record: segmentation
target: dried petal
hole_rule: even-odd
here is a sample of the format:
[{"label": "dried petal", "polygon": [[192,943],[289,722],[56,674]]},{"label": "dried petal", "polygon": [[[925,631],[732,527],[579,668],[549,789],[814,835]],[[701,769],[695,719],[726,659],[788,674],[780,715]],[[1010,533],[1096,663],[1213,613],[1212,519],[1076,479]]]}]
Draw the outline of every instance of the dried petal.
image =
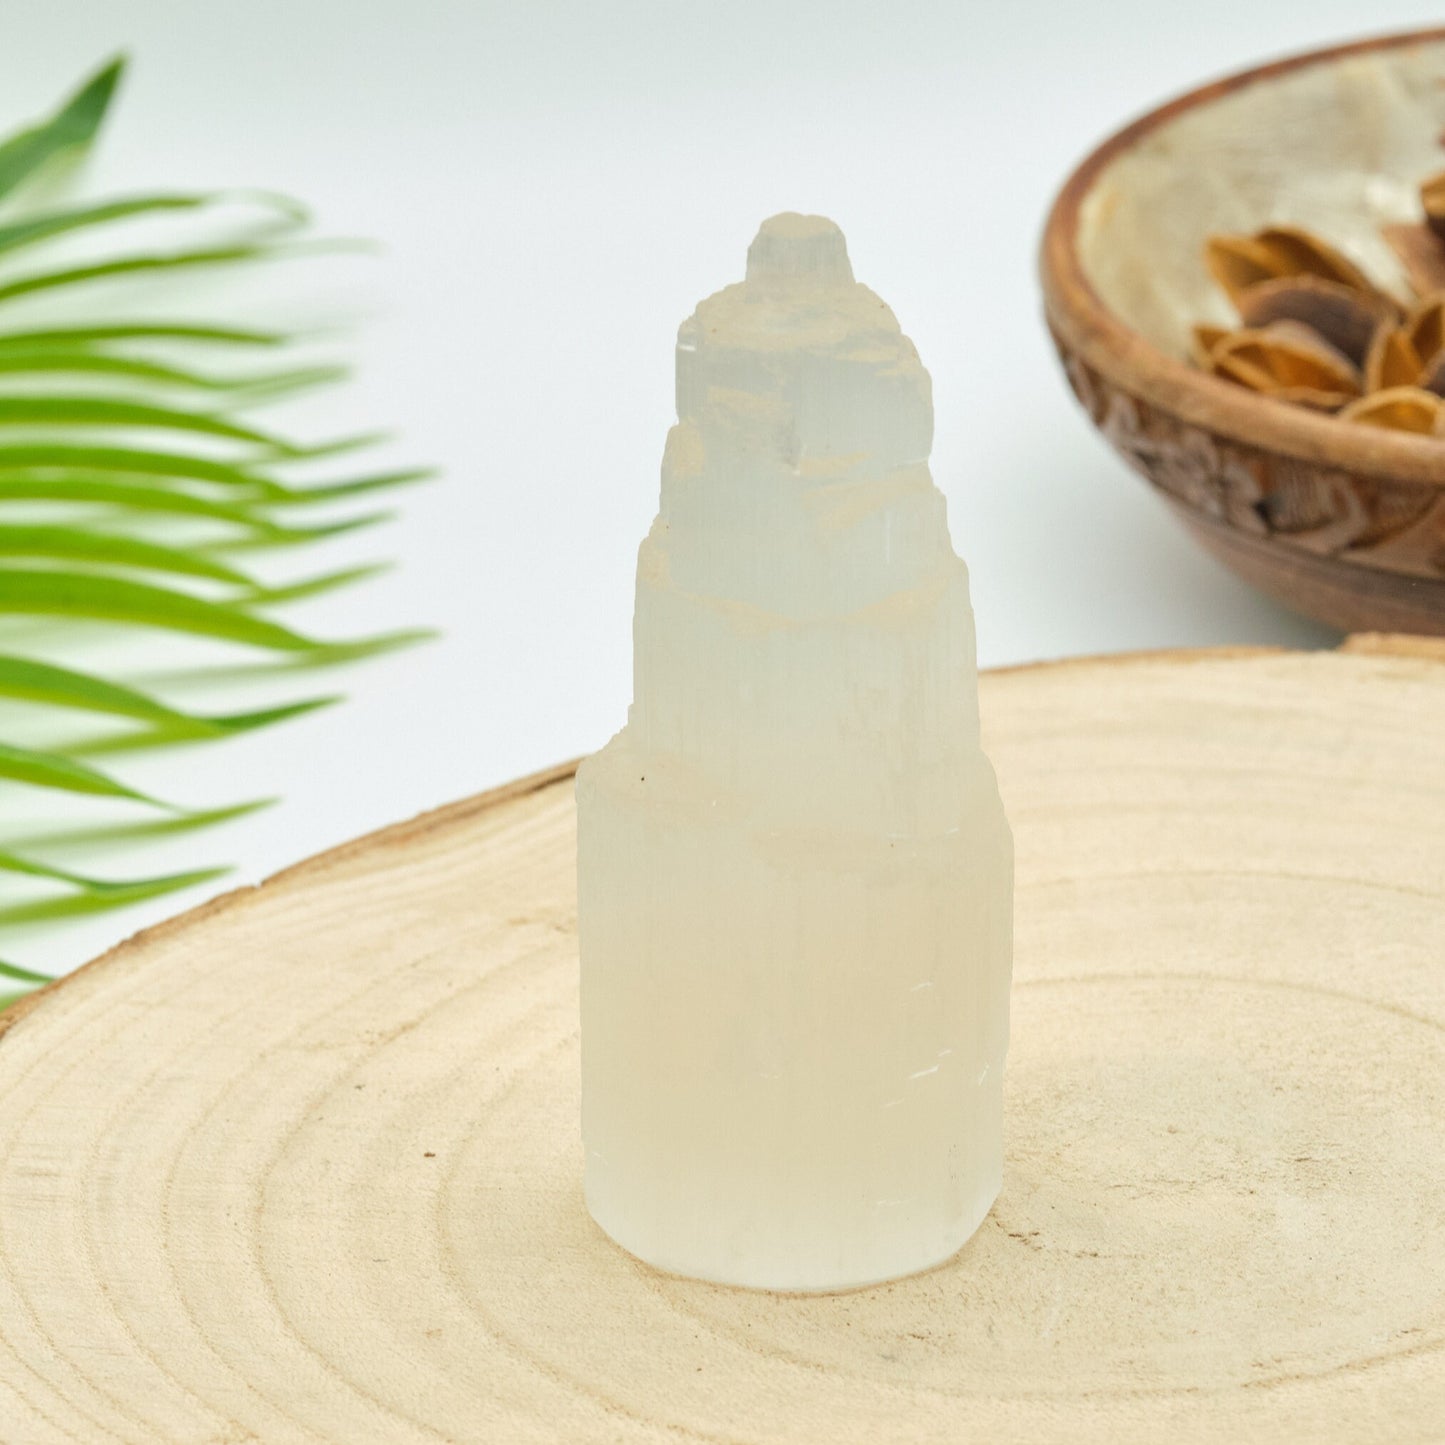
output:
[{"label": "dried petal", "polygon": [[1293,320],[1282,320],[1270,323],[1262,329],[1262,334],[1272,342],[1282,346],[1295,353],[1305,355],[1328,373],[1333,384],[1353,392],[1363,391],[1363,377],[1360,368],[1309,325]]},{"label": "dried petal", "polygon": [[1279,260],[1278,275],[1312,275],[1368,293],[1374,293],[1376,288],[1364,272],[1335,247],[1309,231],[1293,226],[1266,227],[1256,233],[1255,240]]},{"label": "dried petal", "polygon": [[1410,312],[1405,323],[1406,334],[1423,364],[1428,363],[1445,344],[1445,290],[1424,297]]},{"label": "dried petal", "polygon": [[1211,365],[1216,374],[1264,394],[1325,410],[1334,410],[1360,394],[1358,375],[1350,363],[1312,333],[1300,327],[1282,326],[1265,330],[1246,330],[1228,334],[1216,343],[1211,353]]},{"label": "dried petal", "polygon": [[1362,364],[1380,324],[1398,319],[1392,302],[1373,291],[1362,291],[1309,273],[1261,281],[1244,289],[1235,300],[1247,328],[1259,329],[1277,321],[1302,322],[1356,365]]},{"label": "dried petal", "polygon": [[1330,390],[1359,392],[1359,375],[1349,362],[1307,329],[1284,324],[1266,329],[1248,329],[1231,333],[1216,344],[1212,354],[1216,369],[1237,366],[1262,371],[1275,387],[1304,386]]},{"label": "dried petal", "polygon": [[1418,384],[1421,388],[1445,398],[1445,348],[1436,353],[1434,357],[1420,369]]},{"label": "dried petal", "polygon": [[1210,325],[1200,324],[1193,327],[1192,334],[1191,357],[1195,363],[1205,369],[1210,369],[1213,349],[1229,333],[1226,328]]},{"label": "dried petal", "polygon": [[1364,389],[1368,392],[1417,384],[1422,368],[1422,361],[1404,328],[1387,321],[1380,325],[1367,353],[1364,368]]},{"label": "dried petal", "polygon": [[1430,177],[1421,184],[1420,195],[1428,226],[1441,238],[1445,238],[1445,172],[1440,172]]},{"label": "dried petal", "polygon": [[1445,402],[1431,392],[1408,386],[1389,389],[1364,397],[1350,404],[1340,413],[1341,419],[1379,427],[1423,434],[1435,432],[1445,414]]},{"label": "dried petal", "polygon": [[1380,227],[1380,233],[1399,259],[1412,288],[1420,295],[1445,288],[1445,246],[1428,226],[1418,223],[1396,223]]},{"label": "dried petal", "polygon": [[1253,237],[1222,234],[1211,236],[1206,240],[1204,258],[1207,269],[1233,302],[1237,303],[1239,295],[1249,287],[1282,275],[1280,257]]}]

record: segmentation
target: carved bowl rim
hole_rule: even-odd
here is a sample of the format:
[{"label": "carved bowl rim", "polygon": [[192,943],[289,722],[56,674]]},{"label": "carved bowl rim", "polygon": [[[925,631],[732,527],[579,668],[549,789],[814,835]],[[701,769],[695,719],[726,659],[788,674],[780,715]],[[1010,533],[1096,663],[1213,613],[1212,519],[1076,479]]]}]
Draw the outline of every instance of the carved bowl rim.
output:
[{"label": "carved bowl rim", "polygon": [[1181,420],[1244,445],[1347,472],[1445,490],[1445,440],[1341,423],[1335,418],[1253,393],[1169,355],[1116,316],[1096,293],[1084,270],[1077,246],[1081,209],[1090,190],[1109,164],[1172,118],[1246,86],[1264,83],[1295,70],[1362,53],[1445,40],[1445,26],[1389,34],[1308,51],[1245,69],[1177,96],[1122,127],[1089,153],[1063,184],[1048,215],[1040,247],[1039,269],[1047,318],[1057,340],[1120,389]]}]

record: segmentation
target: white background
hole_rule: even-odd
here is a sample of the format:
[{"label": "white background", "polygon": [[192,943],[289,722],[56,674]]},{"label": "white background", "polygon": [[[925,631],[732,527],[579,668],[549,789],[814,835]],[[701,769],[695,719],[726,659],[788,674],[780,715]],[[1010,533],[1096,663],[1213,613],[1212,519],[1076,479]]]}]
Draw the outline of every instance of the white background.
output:
[{"label": "white background", "polygon": [[[325,414],[327,427],[398,427],[401,457],[440,463],[444,480],[406,495],[400,523],[333,548],[325,561],[395,557],[398,571],[357,591],[289,613],[296,624],[339,635],[421,622],[443,629],[442,641],[328,677],[351,695],[347,705],[238,741],[123,764],[126,777],[195,807],[279,792],[282,806],[144,854],[145,869],[236,862],[232,883],[255,880],[324,846],[597,746],[622,722],[628,700],[632,567],[655,506],[660,449],[670,420],[673,333],[699,297],[738,277],[758,220],[783,208],[827,213],[846,229],[856,274],[889,301],[933,374],[938,421],[933,467],[972,577],[982,662],[992,664],[1165,645],[1252,642],[1322,645],[1332,637],[1254,596],[1191,546],[1155,499],[1099,442],[1065,390],[1043,332],[1033,267],[1037,237],[1052,192],[1085,150],[1132,115],[1201,80],[1275,54],[1441,18],[1428,3],[1069,3],[681,3],[468,3],[464,0],[0,0],[0,125],[37,115],[113,49],[130,51],[133,69],[87,182],[91,190],[262,184],[307,198],[328,231],[379,238],[385,253],[363,269],[370,321],[359,342],[360,378]],[[119,915],[5,940],[4,954],[36,967],[67,968],[202,891]],[[10,789],[0,810],[35,805]]]}]

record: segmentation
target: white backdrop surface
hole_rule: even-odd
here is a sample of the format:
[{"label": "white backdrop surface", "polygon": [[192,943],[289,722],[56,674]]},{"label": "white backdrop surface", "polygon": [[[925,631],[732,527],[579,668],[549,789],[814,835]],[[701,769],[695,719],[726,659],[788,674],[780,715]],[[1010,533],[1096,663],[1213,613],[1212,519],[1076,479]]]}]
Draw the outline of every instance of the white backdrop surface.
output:
[{"label": "white backdrop surface", "polygon": [[[356,384],[303,419],[321,429],[397,428],[397,457],[438,463],[444,479],[402,497],[398,523],[330,547],[326,563],[393,557],[399,567],[379,581],[288,614],[315,632],[354,633],[416,623],[441,628],[440,641],[326,677],[350,695],[345,705],[233,742],[115,763],[132,780],[196,807],[279,793],[278,807],[111,864],[111,872],[233,862],[237,871],[209,891],[249,881],[356,834],[597,746],[622,722],[630,691],[630,614],[634,553],[655,509],[660,450],[670,419],[674,330],[701,296],[738,277],[758,220],[783,208],[827,213],[846,230],[856,274],[890,302],[933,375],[938,422],[933,462],[971,578],[985,665],[1127,649],[1230,642],[1323,645],[1333,638],[1250,593],[1192,547],[1158,503],[1094,435],[1062,384],[1041,324],[1033,257],[1047,203],[1068,169],[1102,134],[1172,93],[1272,54],[1440,19],[1428,3],[1268,5],[1221,0],[1206,8],[1117,0],[1099,4],[785,3],[468,3],[464,0],[4,0],[0,5],[0,124],[36,116],[112,50],[131,53],[132,72],[86,182],[92,190],[263,185],[305,197],[329,231],[379,239],[379,261],[319,263],[324,286],[367,303]],[[30,931],[0,951],[34,967],[67,969],[142,925],[206,895],[204,889],[118,915]],[[0,810],[37,808],[12,788]]]}]

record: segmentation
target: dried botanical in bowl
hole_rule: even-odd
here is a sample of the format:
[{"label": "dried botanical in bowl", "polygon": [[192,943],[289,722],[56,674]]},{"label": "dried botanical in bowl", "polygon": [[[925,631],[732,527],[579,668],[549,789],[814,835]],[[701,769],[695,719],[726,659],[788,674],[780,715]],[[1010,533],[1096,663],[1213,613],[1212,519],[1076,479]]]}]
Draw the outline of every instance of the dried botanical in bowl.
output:
[{"label": "dried botanical in bowl", "polygon": [[1435,234],[1445,240],[1445,170],[1432,176],[1421,185],[1421,198],[1427,224]]},{"label": "dried botanical in bowl", "polygon": [[1382,228],[1416,294],[1405,300],[1379,285],[1332,243],[1299,226],[1268,226],[1249,234],[1211,234],[1204,247],[1204,263],[1237,312],[1241,326],[1195,325],[1190,355],[1201,368],[1268,397],[1340,416],[1344,420],[1424,435],[1445,436],[1445,286],[1439,284],[1445,274],[1445,171],[1420,186],[1424,223],[1395,223]]},{"label": "dried botanical in bowl", "polygon": [[1247,579],[1295,609],[1345,629],[1445,632],[1445,433],[1435,430],[1445,406],[1445,237],[1445,181],[1418,182],[1440,169],[1445,121],[1445,28],[1358,42],[1274,62],[1198,87],[1123,128],[1093,151],[1064,184],[1048,221],[1040,261],[1047,320],[1073,391],[1105,438],[1164,498],[1201,544]]}]

